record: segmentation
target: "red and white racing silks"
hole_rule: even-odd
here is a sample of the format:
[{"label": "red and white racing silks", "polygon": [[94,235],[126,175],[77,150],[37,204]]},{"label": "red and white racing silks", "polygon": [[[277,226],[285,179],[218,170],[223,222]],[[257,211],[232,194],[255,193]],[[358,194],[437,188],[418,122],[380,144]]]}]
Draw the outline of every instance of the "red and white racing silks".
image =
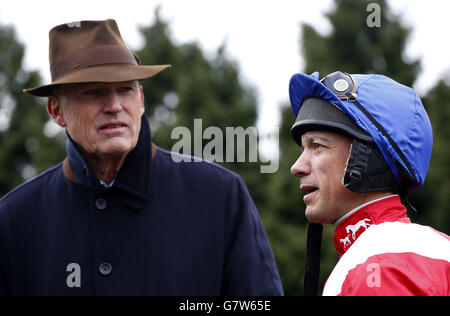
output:
[{"label": "red and white racing silks", "polygon": [[334,244],[340,255],[340,259],[327,281],[324,288],[323,295],[396,295],[450,295],[450,237],[429,227],[411,223],[398,195],[392,195],[363,205],[348,213],[335,224]]}]

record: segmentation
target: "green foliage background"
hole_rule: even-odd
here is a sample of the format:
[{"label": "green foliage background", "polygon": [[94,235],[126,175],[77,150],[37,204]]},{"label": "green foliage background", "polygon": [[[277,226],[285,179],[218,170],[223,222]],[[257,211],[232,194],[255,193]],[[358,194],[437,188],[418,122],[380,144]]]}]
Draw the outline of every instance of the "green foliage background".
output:
[{"label": "green foliage background", "polygon": [[[185,126],[193,132],[194,118],[203,119],[203,129],[209,126],[218,126],[223,132],[227,126],[256,127],[258,107],[257,94],[254,88],[241,80],[239,64],[226,54],[226,45],[219,47],[213,56],[206,56],[197,42],[176,44],[167,21],[162,20],[156,9],[154,23],[139,28],[145,43],[137,52],[143,64],[172,64],[172,68],[153,78],[142,82],[146,99],[146,112],[149,117],[154,141],[160,147],[170,149],[178,140],[170,138],[173,127]],[[332,26],[331,34],[321,35],[312,26],[304,24],[299,28],[299,43],[305,63],[304,69],[292,69],[292,73],[319,71],[322,76],[338,70],[354,73],[382,73],[408,86],[413,85],[420,71],[420,60],[405,60],[404,53],[411,30],[401,24],[400,17],[393,15],[385,1],[377,1],[382,9],[381,27],[366,27],[367,5],[375,1],[359,0],[335,0],[335,6],[326,15]],[[42,81],[38,72],[23,70],[22,63],[25,46],[18,42],[14,29],[0,22],[0,197],[27,179],[62,161],[65,156],[65,136],[63,131],[52,133],[45,107],[45,99],[34,98],[22,93],[22,88],[39,85]],[[290,138],[290,128],[294,120],[286,94],[286,103],[278,105],[281,115],[279,138],[280,164],[278,173],[261,175],[258,163],[223,163],[224,166],[240,174],[245,181],[259,211],[276,258],[286,295],[301,295],[304,262],[306,255],[306,232],[307,226],[298,180],[290,175],[290,168],[301,152]],[[442,78],[422,99],[433,125],[434,147],[431,163],[425,186],[410,197],[411,202],[420,212],[410,214],[414,222],[432,226],[448,234],[450,230],[450,215],[448,211],[450,186],[449,172],[450,136],[450,93],[449,78]],[[327,225],[324,230],[321,271],[321,286],[339,258],[332,243],[333,227]]]}]

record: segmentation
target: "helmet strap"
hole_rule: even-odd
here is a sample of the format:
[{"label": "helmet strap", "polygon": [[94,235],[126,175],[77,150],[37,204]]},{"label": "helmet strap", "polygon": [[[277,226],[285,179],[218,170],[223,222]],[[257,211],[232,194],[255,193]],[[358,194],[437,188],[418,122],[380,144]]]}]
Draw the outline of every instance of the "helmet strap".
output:
[{"label": "helmet strap", "polygon": [[303,296],[318,296],[318,287],[320,268],[320,261],[321,247],[323,227],[322,224],[309,223],[307,235],[307,255],[305,265],[304,275],[303,290]]},{"label": "helmet strap", "polygon": [[346,188],[354,192],[360,193],[364,193],[382,191],[389,191],[395,193],[399,193],[399,185],[396,180],[389,167],[383,158],[375,143],[364,142],[357,139],[353,139],[348,161],[343,180],[343,183]]}]

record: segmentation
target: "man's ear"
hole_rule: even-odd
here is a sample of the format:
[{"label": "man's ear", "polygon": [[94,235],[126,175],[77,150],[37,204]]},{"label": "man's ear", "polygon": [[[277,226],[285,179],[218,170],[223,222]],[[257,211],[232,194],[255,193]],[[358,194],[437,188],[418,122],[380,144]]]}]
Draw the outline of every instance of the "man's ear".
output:
[{"label": "man's ear", "polygon": [[67,126],[62,110],[62,107],[60,98],[53,96],[49,96],[47,102],[47,111],[53,121],[63,128]]}]

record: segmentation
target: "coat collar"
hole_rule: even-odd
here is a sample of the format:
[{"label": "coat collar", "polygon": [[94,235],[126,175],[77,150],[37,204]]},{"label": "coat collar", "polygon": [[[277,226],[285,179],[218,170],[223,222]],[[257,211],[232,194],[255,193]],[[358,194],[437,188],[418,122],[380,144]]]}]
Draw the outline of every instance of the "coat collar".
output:
[{"label": "coat collar", "polygon": [[[151,133],[148,120],[144,114],[141,120],[141,128],[137,144],[133,151],[129,153],[114,182],[113,187],[120,189],[126,192],[130,195],[141,200],[145,199],[149,190],[151,164],[152,160],[156,153],[157,147],[151,143]],[[66,132],[67,136],[66,149],[68,155],[63,164],[63,170],[65,177],[72,181],[93,189],[100,187],[100,183],[96,176],[76,146],[70,135]]]},{"label": "coat collar", "polygon": [[370,225],[375,225],[387,222],[402,221],[400,222],[411,223],[406,213],[406,209],[401,203],[401,198],[397,195],[393,195],[378,199],[365,204],[358,207],[348,213],[335,224],[336,227],[333,240],[336,249],[341,257],[367,229]]},{"label": "coat collar", "polygon": [[71,175],[77,180],[74,182],[91,188],[95,187],[98,182],[98,180],[95,174],[92,170],[76,146],[75,142],[66,130],[67,141],[66,142],[66,150],[68,157],[67,157],[69,164],[67,165],[71,170]]},{"label": "coat collar", "polygon": [[144,200],[145,200],[148,195],[150,180],[149,182],[150,176],[152,157],[152,150],[151,133],[148,119],[144,113],[141,120],[141,129],[137,145],[128,155],[117,176],[115,186],[123,190]]}]

